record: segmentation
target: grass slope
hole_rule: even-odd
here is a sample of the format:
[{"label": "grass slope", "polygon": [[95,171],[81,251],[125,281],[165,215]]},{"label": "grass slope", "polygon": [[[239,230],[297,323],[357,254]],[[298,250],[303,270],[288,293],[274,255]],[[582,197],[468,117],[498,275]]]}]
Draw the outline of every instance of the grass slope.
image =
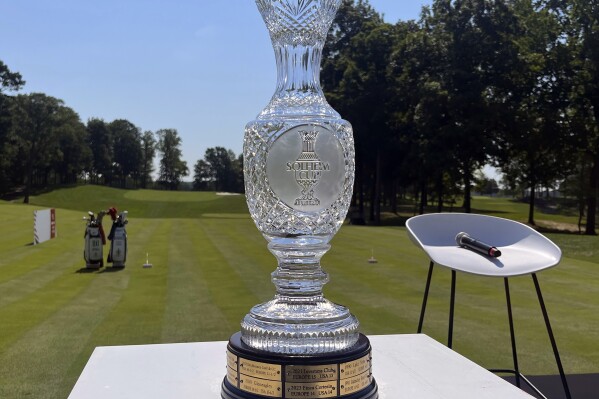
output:
[{"label": "grass slope", "polygon": [[[58,190],[32,199],[33,206],[0,202],[0,218],[5,222],[3,238],[0,242],[0,398],[66,398],[96,346],[223,340],[239,329],[239,322],[251,306],[271,298],[274,292],[269,275],[277,264],[248,215],[244,197],[199,193],[118,190],[101,187],[87,186]],[[403,227],[344,226],[333,240],[332,248],[322,261],[332,280],[325,288],[326,297],[349,307],[362,323],[362,331],[368,334],[412,333],[416,331],[428,262],[423,253],[410,243]],[[565,254],[561,265],[538,275],[567,373],[599,372],[599,317],[599,246],[597,238],[553,233],[548,236],[561,246]],[[509,367],[512,362],[502,280],[458,274],[454,349],[486,367]],[[128,267],[121,271],[102,270],[90,273],[81,270],[84,223],[80,220],[87,210],[97,211],[112,206],[130,211]],[[553,374],[557,372],[530,277],[510,279],[521,369],[529,374]],[[424,331],[441,342],[446,342],[450,271],[438,268],[434,272]],[[51,206],[57,208],[58,238],[32,247],[32,210]],[[474,208],[499,216],[521,218],[520,205],[506,200],[475,198]],[[148,251],[152,269],[141,269]],[[379,263],[368,264],[372,249]],[[539,215],[539,220],[552,220],[553,215]]]}]

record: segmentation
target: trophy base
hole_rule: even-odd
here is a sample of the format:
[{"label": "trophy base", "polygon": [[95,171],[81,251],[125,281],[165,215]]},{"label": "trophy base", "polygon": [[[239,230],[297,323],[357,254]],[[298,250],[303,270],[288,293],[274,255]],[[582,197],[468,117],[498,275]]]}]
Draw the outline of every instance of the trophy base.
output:
[{"label": "trophy base", "polygon": [[378,389],[371,370],[371,347],[368,338],[360,333],[357,343],[344,351],[322,354],[293,355],[274,353],[254,349],[243,343],[240,332],[232,336],[227,347],[227,374],[222,384],[221,398],[226,399],[305,398],[373,399],[378,399]]}]

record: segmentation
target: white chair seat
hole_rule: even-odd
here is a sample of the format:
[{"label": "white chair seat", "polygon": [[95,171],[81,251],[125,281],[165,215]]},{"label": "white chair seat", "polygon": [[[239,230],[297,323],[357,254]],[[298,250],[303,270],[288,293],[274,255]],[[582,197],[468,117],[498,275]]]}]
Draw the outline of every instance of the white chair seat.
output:
[{"label": "white chair seat", "polygon": [[[456,270],[472,274],[496,277],[509,277],[534,273],[555,266],[560,262],[562,254],[560,248],[551,241],[531,228],[521,223],[506,219],[483,215],[459,213],[443,213],[441,214],[428,214],[410,218],[406,223],[408,235],[415,244],[423,249],[434,263]],[[455,239],[456,235],[461,232],[466,232],[470,236],[497,247],[503,254],[498,258],[492,258],[458,246]]]}]

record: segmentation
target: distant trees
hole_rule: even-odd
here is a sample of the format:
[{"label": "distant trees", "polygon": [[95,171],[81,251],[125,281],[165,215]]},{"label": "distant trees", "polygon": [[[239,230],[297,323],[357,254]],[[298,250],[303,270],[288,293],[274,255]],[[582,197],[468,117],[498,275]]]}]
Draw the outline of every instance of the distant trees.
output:
[{"label": "distant trees", "polygon": [[140,129],[127,120],[120,119],[112,122],[107,125],[112,137],[113,155],[113,170],[114,176],[118,181],[120,187],[126,187],[128,178],[132,180],[137,187],[141,175],[141,171],[143,166],[142,139]]},{"label": "distant trees", "polygon": [[233,192],[244,193],[243,180],[243,164],[242,155],[236,157],[233,151],[225,149],[224,147],[214,147],[206,150],[204,158],[197,161],[194,167],[194,174],[193,187],[197,190],[212,191]]},{"label": "distant trees", "polygon": [[103,120],[96,118],[88,119],[87,126],[87,134],[88,144],[92,154],[92,166],[90,172],[90,178],[93,183],[110,185],[112,181],[113,171],[112,172],[113,149],[111,132],[106,124]]},{"label": "distant trees", "polygon": [[454,198],[457,188],[461,193],[464,211],[471,212],[470,189],[476,182],[476,171],[489,162],[500,169],[509,185],[528,189],[530,208],[528,222],[534,224],[535,191],[539,187],[554,187],[586,165],[589,188],[580,189],[586,200],[588,234],[594,234],[599,180],[599,49],[599,7],[598,3],[579,0],[560,2],[545,0],[433,0],[431,7],[424,7],[420,20],[387,24],[366,1],[344,0],[330,33],[323,55],[322,79],[327,98],[354,125],[357,171],[353,205],[362,211],[368,206],[371,220],[378,223],[382,205],[394,211],[397,199],[409,193],[419,204],[421,213],[434,197],[441,211],[447,194]]},{"label": "distant trees", "polygon": [[157,143],[153,133],[150,131],[146,131],[141,138],[141,188],[148,188],[149,183],[152,181],[152,174],[154,170],[153,162],[156,152],[156,147]]},{"label": "distant trees", "polygon": [[12,142],[11,132],[12,118],[11,109],[13,105],[13,97],[6,95],[6,92],[19,90],[25,83],[20,74],[12,71],[0,60],[0,193],[8,191],[14,183],[14,176],[11,168],[11,164],[15,154],[15,148]]},{"label": "distant trees", "polygon": [[161,129],[156,132],[158,139],[157,149],[161,154],[158,182],[168,189],[173,190],[177,189],[183,177],[189,174],[187,163],[181,159],[182,155],[181,148],[182,141],[175,129]]},{"label": "distant trees", "polygon": [[58,113],[63,104],[61,100],[39,93],[16,96],[13,108],[14,144],[18,150],[14,160],[22,165],[22,182],[24,186],[24,202],[28,204],[31,191],[34,180],[47,180],[51,158],[57,150],[57,132],[59,125]]}]

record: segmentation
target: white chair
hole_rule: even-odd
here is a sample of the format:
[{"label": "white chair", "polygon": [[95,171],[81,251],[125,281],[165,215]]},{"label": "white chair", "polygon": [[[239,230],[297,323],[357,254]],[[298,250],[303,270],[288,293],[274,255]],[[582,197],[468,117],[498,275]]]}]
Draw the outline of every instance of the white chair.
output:
[{"label": "white chair", "polygon": [[[518,388],[522,378],[541,398],[546,398],[519,370],[513,322],[508,277],[530,274],[532,277],[567,399],[571,399],[570,393],[536,274],[540,271],[556,266],[561,260],[561,249],[547,238],[524,224],[501,218],[475,214],[451,213],[439,213],[422,215],[410,218],[406,223],[408,234],[413,243],[422,249],[430,259],[430,263],[418,328],[421,334],[434,264],[449,268],[452,272],[448,337],[448,347],[452,348],[456,277],[456,271],[491,277],[502,277],[504,280],[514,365],[514,370],[489,370],[494,372],[514,373]],[[501,251],[501,256],[496,259],[459,246],[456,241],[456,234],[464,232],[473,237],[496,247]]]}]

